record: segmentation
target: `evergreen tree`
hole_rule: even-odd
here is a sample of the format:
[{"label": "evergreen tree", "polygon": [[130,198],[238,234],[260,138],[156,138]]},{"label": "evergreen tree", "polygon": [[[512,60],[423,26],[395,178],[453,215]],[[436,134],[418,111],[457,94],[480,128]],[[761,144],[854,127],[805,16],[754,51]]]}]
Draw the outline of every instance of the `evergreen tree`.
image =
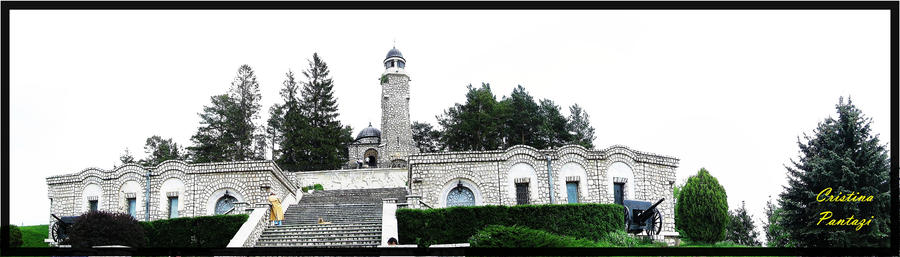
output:
[{"label": "evergreen tree", "polygon": [[136,162],[134,158],[130,153],[128,149],[126,148],[124,152],[120,157],[119,160],[120,158],[121,165],[119,166],[123,165]]},{"label": "evergreen tree", "polygon": [[539,131],[540,139],[535,143],[540,143],[539,149],[551,147],[560,147],[572,141],[572,137],[567,129],[567,119],[560,112],[560,107],[555,104],[552,100],[546,99],[542,99],[540,102],[540,114],[541,124],[538,131]]},{"label": "evergreen tree", "polygon": [[211,106],[204,106],[203,112],[198,114],[201,119],[201,125],[191,139],[194,145],[187,148],[191,153],[192,162],[198,163],[231,161],[228,152],[233,150],[229,143],[234,141],[234,136],[229,130],[229,113],[233,108],[233,102],[227,94],[211,96]]},{"label": "evergreen tree", "polygon": [[[872,136],[870,127],[872,120],[863,116],[862,112],[848,100],[845,105],[842,96],[836,106],[838,115],[837,120],[829,117],[816,128],[814,136],[808,136],[804,133],[805,144],[798,138],[798,144],[800,149],[799,160],[792,160],[792,166],[786,166],[788,173],[788,184],[780,195],[779,204],[783,208],[782,224],[789,235],[791,242],[795,242],[800,247],[889,247],[889,241],[889,173],[890,166],[886,146],[880,144],[877,135]],[[873,196],[874,200],[870,202],[820,202],[816,201],[818,193],[829,187],[833,189],[830,195],[834,196],[840,193]],[[828,226],[826,220],[819,224],[810,220],[818,220],[823,216],[822,212],[831,212],[831,219],[839,220],[849,218],[872,220],[870,224],[856,231],[857,226]]]},{"label": "evergreen tree", "polygon": [[512,91],[509,97],[505,97],[500,103],[502,110],[495,115],[503,122],[501,129],[501,135],[505,140],[503,147],[506,148],[516,145],[527,145],[538,148],[545,148],[547,143],[541,140],[541,131],[543,123],[541,112],[541,107],[536,103],[531,95],[525,90],[523,86],[519,85]]},{"label": "evergreen tree", "polygon": [[594,129],[590,124],[590,119],[588,113],[583,110],[579,105],[575,104],[569,107],[570,113],[568,121],[567,128],[571,136],[569,143],[577,144],[589,149],[593,147],[593,142],[596,138],[594,134]]},{"label": "evergreen tree", "polygon": [[191,140],[195,144],[188,148],[193,162],[212,162],[258,160],[264,159],[265,150],[263,129],[255,124],[254,119],[258,119],[258,113],[261,107],[260,100],[259,86],[253,71],[248,65],[242,65],[239,69],[228,94],[211,96],[211,106],[204,106],[203,112],[198,114],[201,118],[201,126]]},{"label": "evergreen tree", "polygon": [[483,82],[481,88],[475,88],[471,84],[467,86],[466,103],[462,104],[457,103],[452,107],[444,111],[443,115],[437,117],[439,125],[443,128],[442,144],[450,151],[473,151],[496,150],[501,146],[501,131],[502,121],[498,118],[499,110],[498,103],[488,84]]},{"label": "evergreen tree", "polygon": [[155,166],[167,160],[183,160],[186,156],[182,154],[183,150],[171,138],[163,139],[157,135],[147,138],[144,148],[147,157],[137,162],[144,166]]},{"label": "evergreen tree", "polygon": [[437,130],[436,131],[430,123],[414,121],[412,125],[412,136],[420,153],[427,153],[434,152],[438,151],[442,149],[440,142],[441,132]]},{"label": "evergreen tree", "polygon": [[295,114],[302,121],[304,116],[307,126],[302,126],[299,130],[300,136],[290,139],[295,144],[303,146],[298,151],[298,162],[296,163],[301,170],[313,170],[336,169],[346,162],[347,150],[346,145],[352,140],[350,127],[342,125],[337,119],[338,114],[337,101],[333,94],[333,81],[329,76],[328,65],[315,53],[309,63],[309,68],[302,73],[307,79],[301,90],[302,98],[299,102],[299,113]]},{"label": "evergreen tree", "polygon": [[748,214],[743,201],[741,207],[733,211],[729,211],[730,221],[727,227],[726,237],[725,239],[741,245],[754,246],[760,246],[761,244],[758,240],[759,233],[756,230],[752,216]]},{"label": "evergreen tree", "polygon": [[254,159],[258,160],[263,159],[264,152],[259,152],[258,144],[254,146],[254,140],[259,137],[260,132],[254,120],[259,118],[260,102],[261,96],[254,72],[249,65],[244,64],[240,67],[229,91],[229,96],[235,103],[235,109],[230,120],[232,131],[235,135],[236,150],[233,153],[232,159],[237,161],[250,160]]},{"label": "evergreen tree", "polygon": [[788,241],[788,235],[781,223],[782,210],[772,202],[771,198],[766,202],[765,212],[766,218],[763,222],[763,229],[766,234],[766,247],[792,247],[795,245]]},{"label": "evergreen tree", "polygon": [[729,220],[727,198],[726,190],[719,184],[717,179],[709,174],[705,168],[701,168],[696,175],[689,177],[683,188],[680,191],[675,207],[675,222],[676,228],[683,232],[683,236],[695,242],[715,243],[725,239],[726,230]]},{"label": "evergreen tree", "polygon": [[275,136],[273,139],[280,146],[276,153],[276,161],[280,166],[286,170],[303,170],[302,166],[311,162],[310,151],[308,143],[303,137],[303,132],[308,131],[309,129],[306,116],[302,113],[298,91],[300,87],[294,76],[294,72],[288,71],[280,93],[284,102],[283,104],[276,104],[270,111],[271,116],[267,124],[273,129]]}]

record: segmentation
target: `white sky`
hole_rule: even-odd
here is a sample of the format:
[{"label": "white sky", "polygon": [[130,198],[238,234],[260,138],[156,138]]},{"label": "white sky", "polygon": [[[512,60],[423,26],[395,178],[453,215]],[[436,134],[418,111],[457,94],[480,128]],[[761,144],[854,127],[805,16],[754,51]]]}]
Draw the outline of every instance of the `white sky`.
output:
[{"label": "white sky", "polygon": [[883,142],[889,142],[890,86],[889,11],[875,11],[335,11],[12,11],[11,16],[11,133],[11,223],[28,225],[47,223],[49,207],[45,177],[76,172],[88,167],[112,168],[126,147],[138,158],[144,157],[143,142],[154,133],[187,146],[200,123],[198,114],[212,95],[225,93],[241,64],[249,64],[255,70],[261,87],[263,111],[261,123],[276,100],[286,71],[301,72],[314,51],[319,53],[331,68],[341,121],[354,127],[354,135],[370,123],[380,126],[379,77],[383,70],[382,62],[394,39],[408,61],[407,69],[411,76],[411,119],[436,124],[435,115],[463,99],[467,84],[491,83],[496,95],[507,95],[520,83],[535,97],[552,99],[568,113],[568,106],[577,102],[590,114],[598,149],[621,143],[637,150],[680,157],[679,183],[705,166],[725,187],[732,210],[746,200],[747,208],[759,220],[768,195],[778,195],[786,179],[784,165],[797,156],[796,137],[813,131],[819,121],[834,115],[838,97],[851,95],[856,105],[874,121],[873,128]]}]

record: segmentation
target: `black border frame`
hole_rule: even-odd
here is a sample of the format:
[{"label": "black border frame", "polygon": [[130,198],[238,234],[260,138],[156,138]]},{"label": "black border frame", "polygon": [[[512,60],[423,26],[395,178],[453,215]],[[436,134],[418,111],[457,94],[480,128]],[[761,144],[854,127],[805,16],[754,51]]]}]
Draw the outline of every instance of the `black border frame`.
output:
[{"label": "black border frame", "polygon": [[96,249],[46,248],[9,248],[9,229],[5,225],[0,233],[0,248],[4,255],[44,255],[49,256],[72,255],[208,255],[225,256],[248,255],[335,255],[340,256],[357,255],[520,255],[529,256],[566,254],[571,255],[656,255],[699,256],[720,255],[727,256],[750,255],[764,256],[783,255],[886,255],[897,256],[900,252],[900,216],[900,203],[898,183],[898,140],[895,132],[900,131],[898,124],[899,97],[898,64],[898,1],[873,1],[859,2],[837,1],[818,2],[802,1],[775,2],[769,1],[749,2],[745,1],[725,2],[698,1],[678,2],[645,1],[635,2],[504,2],[439,1],[433,2],[322,2],[236,1],[218,2],[196,1],[175,2],[171,1],[143,1],[131,2],[109,1],[68,2],[58,1],[3,1],[2,6],[2,66],[0,94],[2,94],[2,110],[0,114],[3,122],[1,139],[2,143],[2,171],[0,175],[0,209],[0,224],[9,224],[9,121],[10,58],[9,54],[10,10],[107,10],[130,9],[167,10],[177,9],[200,10],[267,10],[296,9],[319,10],[331,9],[348,10],[364,9],[368,10],[463,9],[516,10],[544,9],[563,10],[571,9],[640,10],[764,10],[777,9],[800,10],[890,10],[891,75],[890,80],[891,115],[891,139],[889,143],[891,163],[890,177],[891,181],[891,248],[561,248],[527,248],[505,249],[463,248],[227,248],[212,249],[192,248]]}]

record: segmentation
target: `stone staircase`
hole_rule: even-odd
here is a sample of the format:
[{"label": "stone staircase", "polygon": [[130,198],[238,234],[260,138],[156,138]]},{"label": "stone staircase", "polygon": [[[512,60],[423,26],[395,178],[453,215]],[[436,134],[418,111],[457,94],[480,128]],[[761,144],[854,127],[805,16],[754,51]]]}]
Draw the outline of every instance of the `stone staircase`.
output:
[{"label": "stone staircase", "polygon": [[[407,194],[406,188],[399,188],[335,190],[317,191],[305,194],[299,203],[288,208],[285,213],[284,226],[267,226],[257,242],[256,247],[375,247],[380,245],[381,238],[382,198],[396,198],[400,201],[404,201]],[[316,224],[320,217],[331,224]]]}]

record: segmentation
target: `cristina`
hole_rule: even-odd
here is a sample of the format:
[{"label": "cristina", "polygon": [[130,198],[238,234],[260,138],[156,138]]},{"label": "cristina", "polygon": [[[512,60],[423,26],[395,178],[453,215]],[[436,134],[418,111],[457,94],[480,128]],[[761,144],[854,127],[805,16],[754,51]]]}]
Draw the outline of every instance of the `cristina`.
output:
[{"label": "cristina", "polygon": [[816,200],[819,202],[870,202],[873,200],[873,196],[867,196],[859,194],[858,195],[856,191],[846,195],[843,195],[840,191],[836,196],[830,195],[833,188],[829,187],[824,189],[817,195]]}]

